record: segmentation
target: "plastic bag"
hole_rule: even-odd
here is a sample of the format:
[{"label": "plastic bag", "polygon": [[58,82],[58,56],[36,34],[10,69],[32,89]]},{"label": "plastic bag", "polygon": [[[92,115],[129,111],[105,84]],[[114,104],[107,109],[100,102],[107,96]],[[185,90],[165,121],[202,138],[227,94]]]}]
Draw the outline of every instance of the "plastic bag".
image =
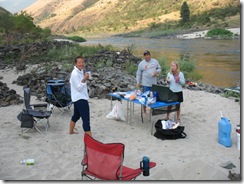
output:
[{"label": "plastic bag", "polygon": [[177,123],[171,120],[163,120],[161,121],[162,125],[162,129],[174,129],[178,127],[179,125],[179,123]]},{"label": "plastic bag", "polygon": [[121,103],[119,102],[117,102],[110,113],[106,115],[106,118],[111,119],[112,119],[120,121],[126,121],[123,110],[122,111]]},{"label": "plastic bag", "polygon": [[151,98],[146,96],[142,96],[137,98],[142,105],[146,106],[152,104],[156,102],[156,97]]}]

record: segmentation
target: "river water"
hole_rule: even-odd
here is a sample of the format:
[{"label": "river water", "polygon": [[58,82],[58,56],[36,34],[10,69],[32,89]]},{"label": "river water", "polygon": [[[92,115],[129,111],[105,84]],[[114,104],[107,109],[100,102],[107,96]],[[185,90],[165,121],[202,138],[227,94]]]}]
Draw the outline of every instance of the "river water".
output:
[{"label": "river water", "polygon": [[158,39],[135,37],[131,38],[117,37],[106,37],[102,38],[97,38],[87,39],[87,42],[80,43],[83,45],[111,45],[121,50],[130,47],[133,43],[133,55],[143,58],[142,54],[144,50],[148,49],[151,53],[151,56],[156,59],[161,57],[165,57],[168,63],[174,60],[179,58],[183,55],[190,55],[192,59],[196,61],[197,70],[202,76],[201,81],[205,83],[221,87],[226,87],[235,86],[240,84],[241,68],[240,45],[240,39],[226,40],[219,40],[197,39],[168,39],[162,38]]}]

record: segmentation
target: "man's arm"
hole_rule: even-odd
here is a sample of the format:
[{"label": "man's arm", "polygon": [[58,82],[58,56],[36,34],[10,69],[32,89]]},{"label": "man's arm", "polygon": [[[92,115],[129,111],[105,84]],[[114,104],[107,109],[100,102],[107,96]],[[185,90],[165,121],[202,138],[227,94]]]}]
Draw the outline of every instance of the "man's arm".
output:
[{"label": "man's arm", "polygon": [[140,64],[139,63],[138,68],[136,74],[136,82],[137,82],[136,86],[139,87],[140,85],[142,72],[140,68]]},{"label": "man's arm", "polygon": [[158,73],[159,74],[160,74],[162,69],[161,70],[161,66],[157,60],[156,59],[157,63],[157,67],[156,70]]}]

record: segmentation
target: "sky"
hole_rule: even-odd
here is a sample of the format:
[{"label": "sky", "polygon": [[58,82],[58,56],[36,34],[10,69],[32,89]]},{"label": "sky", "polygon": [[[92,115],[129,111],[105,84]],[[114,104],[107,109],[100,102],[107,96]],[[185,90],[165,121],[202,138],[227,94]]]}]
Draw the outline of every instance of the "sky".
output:
[{"label": "sky", "polygon": [[0,0],[0,6],[12,13],[17,13],[24,9],[32,4],[38,0]]}]

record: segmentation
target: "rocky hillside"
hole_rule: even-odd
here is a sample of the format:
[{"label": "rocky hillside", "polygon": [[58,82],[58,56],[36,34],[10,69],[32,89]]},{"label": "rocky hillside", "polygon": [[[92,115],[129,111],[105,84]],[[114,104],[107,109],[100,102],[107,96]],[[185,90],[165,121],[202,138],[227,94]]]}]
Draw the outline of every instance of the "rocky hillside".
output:
[{"label": "rocky hillside", "polygon": [[[122,1],[118,0],[44,0],[39,0],[24,10],[33,16],[36,24],[37,24],[43,28],[48,27],[55,33],[59,33],[63,34],[67,33],[120,33],[142,29],[148,27],[153,24],[178,20],[180,19],[180,9],[184,1],[185,0],[126,0]],[[240,2],[236,0],[188,0],[187,2],[192,15],[197,15],[207,11],[207,12],[213,9],[219,9],[227,7],[236,7],[240,6]]]},{"label": "rocky hillside", "polygon": [[0,15],[3,13],[5,13],[12,14],[9,12],[5,9],[1,7],[0,8]]}]

